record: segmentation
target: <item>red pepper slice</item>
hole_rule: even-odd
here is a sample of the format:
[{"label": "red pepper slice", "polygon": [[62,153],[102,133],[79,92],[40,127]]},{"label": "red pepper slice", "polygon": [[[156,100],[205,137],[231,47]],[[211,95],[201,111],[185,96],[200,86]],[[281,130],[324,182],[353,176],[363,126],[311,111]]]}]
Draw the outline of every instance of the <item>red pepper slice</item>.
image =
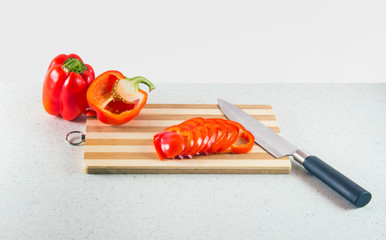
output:
[{"label": "red pepper slice", "polygon": [[50,64],[44,80],[42,96],[43,106],[47,113],[56,116],[61,116],[66,120],[73,120],[84,112],[88,105],[86,97],[87,89],[92,81],[94,80],[95,76],[93,68],[89,64],[84,64],[82,60],[78,55],[74,54],[64,55],[66,54],[60,54],[52,60]]},{"label": "red pepper slice", "polygon": [[211,146],[207,151],[208,154],[212,153],[216,153],[217,149],[221,147],[223,143],[227,138],[228,137],[228,133],[227,128],[225,124],[223,119],[217,119],[213,118],[211,119],[207,119],[204,121],[213,122],[215,126],[216,138]]},{"label": "red pepper slice", "polygon": [[218,118],[213,119],[222,127],[219,131],[221,131],[222,136],[218,137],[220,138],[217,142],[217,144],[214,150],[215,153],[219,153],[229,148],[237,139],[237,135],[238,131],[234,125],[228,124],[227,120],[222,119]]},{"label": "red pepper slice", "polygon": [[201,133],[197,128],[198,123],[193,120],[188,120],[190,121],[186,121],[181,124],[178,125],[183,128],[183,129],[191,132],[193,136],[193,140],[194,144],[193,145],[189,150],[189,151],[185,153],[183,157],[187,156],[190,158],[196,153],[202,142]]},{"label": "red pepper slice", "polygon": [[225,151],[231,147],[236,141],[238,138],[239,133],[239,129],[234,125],[229,123],[228,121],[224,121],[225,124],[227,128],[228,136],[228,137],[223,143],[217,150],[216,153],[224,152]]},{"label": "red pepper slice", "polygon": [[193,133],[190,131],[178,125],[174,125],[164,130],[165,131],[169,131],[171,132],[180,134],[185,140],[184,146],[185,145],[184,149],[177,155],[182,159],[186,156],[187,156],[187,153],[191,150],[195,143]]},{"label": "red pepper slice", "polygon": [[231,152],[234,153],[240,154],[241,153],[246,153],[250,151],[253,147],[255,142],[255,137],[248,131],[239,123],[232,121],[228,120],[228,123],[233,125],[237,127],[239,130],[239,132],[238,137],[247,140],[247,143],[239,145],[237,145],[233,144],[230,148],[231,148]]},{"label": "red pepper slice", "polygon": [[162,160],[165,158],[165,153],[164,155],[163,150],[161,144],[161,140],[163,136],[169,133],[169,132],[164,131],[159,133],[155,135],[154,134],[153,140],[153,144],[155,148],[159,158]]},{"label": "red pepper slice", "polygon": [[194,127],[192,128],[186,130],[188,130],[192,132],[193,136],[194,145],[192,147],[188,152],[186,152],[184,156],[186,156],[190,158],[192,158],[192,156],[196,154],[202,142],[201,132],[198,128]]},{"label": "red pepper slice", "polygon": [[199,126],[195,127],[200,131],[201,135],[199,146],[193,154],[192,152],[192,155],[196,155],[201,153],[203,148],[204,148],[207,143],[209,139],[208,133],[208,129],[204,126],[203,125],[199,125]]},{"label": "red pepper slice", "polygon": [[139,114],[141,109],[145,106],[148,97],[147,93],[139,88],[140,83],[146,84],[149,88],[149,92],[155,88],[151,82],[145,78],[141,77],[126,78],[123,74],[117,71],[106,71],[97,77],[90,85],[87,92],[87,100],[90,107],[91,108],[96,111],[97,118],[102,122],[108,124],[118,125],[126,123],[134,118]]},{"label": "red pepper slice", "polygon": [[178,124],[181,126],[187,129],[192,131],[195,136],[194,139],[197,144],[186,154],[192,156],[200,153],[207,143],[209,139],[208,133],[208,129],[204,126],[202,125],[205,121],[204,119],[200,117],[196,117],[183,122],[184,123]]},{"label": "red pepper slice", "polygon": [[153,143],[155,147],[157,153],[160,159],[162,160],[165,158],[174,158],[174,157],[179,155],[185,147],[185,140],[183,136],[177,133],[169,132],[170,131],[165,131],[155,135],[153,139]]},{"label": "red pepper slice", "polygon": [[212,121],[208,121],[204,120],[206,121],[203,124],[203,125],[207,130],[208,134],[208,138],[206,142],[206,143],[202,149],[199,153],[202,154],[208,155],[209,153],[208,151],[212,146],[215,142],[217,138],[216,126],[214,122]]}]

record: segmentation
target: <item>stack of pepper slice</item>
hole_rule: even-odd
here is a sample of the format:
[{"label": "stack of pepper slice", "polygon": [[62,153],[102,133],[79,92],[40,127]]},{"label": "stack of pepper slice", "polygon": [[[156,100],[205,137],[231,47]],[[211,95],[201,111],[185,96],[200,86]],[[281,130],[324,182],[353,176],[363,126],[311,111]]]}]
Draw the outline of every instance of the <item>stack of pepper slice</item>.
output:
[{"label": "stack of pepper slice", "polygon": [[[215,118],[204,119],[200,117],[196,117],[185,121],[180,124],[169,127],[154,136],[153,141],[154,146],[159,157],[162,160],[169,158],[173,159],[178,158],[182,159],[186,157],[191,158],[195,155],[205,154],[230,152],[231,153],[247,153],[253,148],[255,137],[240,124],[233,121]],[[235,143],[240,138],[247,142],[239,145]]]}]

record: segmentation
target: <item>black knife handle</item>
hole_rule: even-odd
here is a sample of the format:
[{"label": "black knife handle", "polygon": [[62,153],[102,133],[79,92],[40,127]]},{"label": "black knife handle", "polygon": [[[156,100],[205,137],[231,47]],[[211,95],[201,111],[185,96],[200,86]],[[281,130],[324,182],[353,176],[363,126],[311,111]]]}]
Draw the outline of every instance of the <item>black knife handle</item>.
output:
[{"label": "black knife handle", "polygon": [[372,195],[366,190],[324,162],[316,156],[309,156],[305,158],[303,164],[304,168],[308,170],[312,174],[318,178],[337,192],[357,207],[362,207],[366,205],[371,199]]}]

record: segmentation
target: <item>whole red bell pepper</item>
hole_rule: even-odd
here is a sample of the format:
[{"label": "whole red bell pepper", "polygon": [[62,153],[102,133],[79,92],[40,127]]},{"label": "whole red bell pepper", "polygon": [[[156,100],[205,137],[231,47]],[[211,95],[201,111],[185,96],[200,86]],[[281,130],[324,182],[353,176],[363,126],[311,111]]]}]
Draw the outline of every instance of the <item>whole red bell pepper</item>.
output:
[{"label": "whole red bell pepper", "polygon": [[87,94],[87,100],[89,105],[96,113],[98,120],[106,124],[119,125],[126,123],[134,118],[139,114],[141,109],[145,106],[148,97],[147,93],[139,88],[139,84],[142,83],[149,87],[149,92],[153,90],[155,87],[150,81],[143,77],[138,77],[128,78],[118,71],[111,70],[103,73],[96,78],[89,87]]},{"label": "whole red bell pepper", "polygon": [[89,64],[84,64],[82,60],[78,55],[74,54],[64,55],[66,54],[60,54],[52,60],[50,64],[44,80],[42,98],[44,107],[47,113],[56,116],[61,116],[66,120],[72,120],[74,119],[84,112],[88,105],[87,102],[86,95],[88,87],[95,77],[94,69]]}]

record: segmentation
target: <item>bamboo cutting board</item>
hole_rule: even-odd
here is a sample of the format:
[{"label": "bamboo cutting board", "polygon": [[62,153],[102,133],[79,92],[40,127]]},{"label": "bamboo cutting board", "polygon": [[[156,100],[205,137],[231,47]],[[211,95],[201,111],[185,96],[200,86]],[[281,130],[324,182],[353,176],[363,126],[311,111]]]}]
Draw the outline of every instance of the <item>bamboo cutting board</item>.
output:
[{"label": "bamboo cutting board", "polygon": [[[207,156],[195,156],[191,159],[160,161],[154,149],[152,139],[155,134],[170,126],[181,123],[185,120],[195,117],[212,118],[216,117],[227,119],[217,105],[201,104],[147,104],[138,117],[126,124],[118,126],[107,125],[100,122],[95,118],[87,118],[86,125],[86,139],[84,149],[84,167],[86,173],[242,173],[246,174],[257,173],[289,173],[291,168],[290,157],[276,159],[256,144],[250,153],[242,154],[211,154]],[[275,132],[280,132],[272,107],[267,105],[237,105],[242,109],[264,124]]]}]

